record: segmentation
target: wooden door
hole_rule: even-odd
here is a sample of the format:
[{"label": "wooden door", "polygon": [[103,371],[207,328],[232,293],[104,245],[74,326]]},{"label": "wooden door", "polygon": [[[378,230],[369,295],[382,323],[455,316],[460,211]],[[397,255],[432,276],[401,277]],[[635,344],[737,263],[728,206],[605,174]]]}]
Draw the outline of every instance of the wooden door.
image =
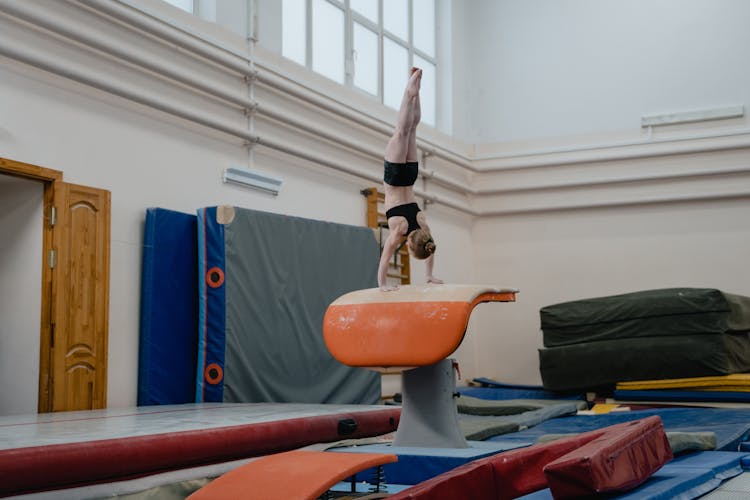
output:
[{"label": "wooden door", "polygon": [[[106,407],[109,288],[110,193],[104,190],[60,182],[54,182],[54,203],[57,213],[52,232],[52,250],[50,261],[52,269],[49,356],[49,405],[47,411],[60,411],[93,409]],[[40,412],[45,410],[40,403]]]}]

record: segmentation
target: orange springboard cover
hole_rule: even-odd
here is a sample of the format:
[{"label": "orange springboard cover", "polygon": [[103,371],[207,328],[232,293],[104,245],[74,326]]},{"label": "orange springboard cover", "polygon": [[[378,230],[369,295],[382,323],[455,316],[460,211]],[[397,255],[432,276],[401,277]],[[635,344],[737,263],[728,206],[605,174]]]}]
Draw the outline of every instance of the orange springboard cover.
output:
[{"label": "orange springboard cover", "polygon": [[241,466],[212,481],[188,497],[191,500],[266,500],[274,498],[285,499],[315,500],[339,482],[365,469],[397,461],[397,456],[393,454],[334,452],[303,450],[295,450],[266,456]]},{"label": "orange springboard cover", "polygon": [[354,291],[340,297],[330,304],[324,317],[323,334],[328,350],[341,363],[351,366],[378,368],[398,367],[407,368],[431,365],[445,358],[457,349],[463,339],[471,312],[477,304],[484,302],[514,302],[517,290],[483,285],[429,284],[425,285],[405,285],[394,291],[384,292],[377,288]]}]

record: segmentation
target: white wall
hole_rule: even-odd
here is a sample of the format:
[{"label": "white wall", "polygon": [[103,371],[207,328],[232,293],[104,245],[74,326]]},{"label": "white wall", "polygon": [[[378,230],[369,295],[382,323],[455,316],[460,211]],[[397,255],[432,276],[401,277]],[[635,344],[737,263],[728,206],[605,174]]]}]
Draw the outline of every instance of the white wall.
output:
[{"label": "white wall", "polygon": [[746,28],[750,13],[750,3],[743,0],[560,0],[552,2],[544,0],[454,0],[455,63],[464,67],[454,73],[454,135],[463,140],[480,143],[519,141],[638,130],[641,115],[750,103],[750,68],[746,61],[746,47],[750,46],[750,31]]},{"label": "white wall", "polygon": [[[492,2],[471,0],[440,5],[454,14],[451,32],[454,137],[420,126],[420,147],[430,154],[417,189],[433,201],[426,209],[438,246],[435,274],[449,282],[489,282],[521,288],[518,304],[482,304],[457,355],[463,377],[492,376],[515,382],[537,382],[538,308],[551,302],[650,287],[697,284],[750,295],[745,260],[750,251],[746,213],[750,191],[750,145],[745,118],[714,124],[671,127],[648,134],[640,129],[637,100],[652,104],[646,112],[746,102],[747,67],[734,67],[728,47],[747,47],[746,34],[727,27],[724,37],[702,38],[706,51],[727,56],[719,58],[722,71],[734,68],[736,78],[721,77],[724,100],[719,104],[707,71],[689,81],[672,70],[656,84],[639,89],[612,66],[612,53],[632,70],[660,66],[653,51],[671,41],[666,34],[645,54],[638,44],[640,27],[595,31],[596,19],[638,21],[667,13],[640,1],[641,10],[606,1],[602,5],[626,10],[615,16],[595,2]],[[396,113],[277,56],[271,29],[278,13],[270,2],[258,1],[271,22],[258,21],[262,43],[253,48],[244,37],[187,15],[156,0],[105,2],[90,10],[68,2],[39,4],[17,0],[4,2],[0,10],[16,9],[0,22],[0,149],[3,157],[64,171],[64,180],[112,191],[111,277],[108,406],[132,406],[136,400],[142,226],[146,208],[155,206],[192,213],[201,206],[225,204],[356,225],[365,224],[365,205],[359,190],[378,184],[382,167],[381,153]],[[278,198],[221,183],[222,169],[243,164],[285,180]],[[714,2],[669,2],[673,18],[685,21],[702,17]],[[564,69],[582,64],[579,55],[609,70],[594,74],[560,70],[549,79],[546,60],[562,59]],[[734,12],[729,22],[746,13],[745,2],[715,2]],[[14,16],[34,15],[40,30],[31,30]],[[114,24],[108,16],[133,16],[139,24]],[[572,29],[550,41],[556,23]],[[169,19],[146,37],[145,32],[160,16]],[[256,112],[248,113],[250,97],[259,103]],[[421,283],[423,271],[418,262],[413,276]],[[571,27],[589,27],[584,39]],[[52,22],[70,28],[63,37]],[[259,71],[256,79],[245,80],[251,69]],[[87,43],[68,39],[91,35]],[[597,92],[583,91],[595,80]]]},{"label": "white wall", "polygon": [[9,176],[0,175],[0,381],[0,415],[7,415],[36,413],[38,405],[42,256],[43,212],[43,183]]},{"label": "white wall", "polygon": [[475,143],[474,165],[483,181],[475,184],[474,206],[485,215],[478,219],[473,234],[478,279],[490,279],[520,288],[519,303],[477,311],[477,368],[482,374],[513,382],[539,383],[537,348],[542,345],[538,309],[562,301],[671,286],[713,287],[746,295],[750,294],[750,276],[746,260],[750,252],[750,131],[748,117],[641,129],[640,116],[739,105],[750,103],[750,67],[743,60],[744,47],[750,46],[750,33],[744,23],[750,16],[750,3],[733,0],[613,1],[566,0],[558,1],[454,1],[455,64],[461,68],[454,73],[454,136]]},{"label": "white wall", "polygon": [[681,287],[718,288],[727,292],[750,296],[750,268],[747,264],[750,244],[750,198],[732,200],[648,205],[595,210],[535,213],[510,217],[488,218],[477,223],[476,265],[493,280],[515,284],[521,289],[517,303],[503,306],[501,311],[480,310],[476,320],[482,333],[478,355],[479,370],[486,376],[517,383],[540,383],[537,349],[543,345],[538,313],[541,307],[565,301],[658,288]]}]

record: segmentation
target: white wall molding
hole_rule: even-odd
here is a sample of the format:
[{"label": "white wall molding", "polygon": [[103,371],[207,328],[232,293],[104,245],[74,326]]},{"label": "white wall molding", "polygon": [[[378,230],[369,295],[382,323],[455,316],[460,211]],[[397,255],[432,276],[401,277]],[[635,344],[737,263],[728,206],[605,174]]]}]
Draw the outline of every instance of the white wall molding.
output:
[{"label": "white wall molding", "polygon": [[[690,154],[730,150],[750,147],[750,129],[743,128],[717,131],[709,131],[644,139],[596,143],[592,144],[574,144],[552,148],[534,149],[530,148],[507,153],[498,152],[493,154],[481,153],[474,156],[474,167],[477,172],[490,172],[575,164],[589,163],[628,159],[645,159],[673,155]],[[499,147],[501,145],[490,145],[487,149]]]},{"label": "white wall molding", "polygon": [[[92,50],[100,51],[121,62],[131,64],[165,78],[195,89],[249,111],[256,107],[254,103],[243,94],[239,79],[233,87],[206,77],[205,72],[192,71],[185,65],[176,64],[175,58],[155,57],[152,52],[135,48],[133,44],[123,43],[123,39],[113,36],[110,23],[109,30],[102,26],[98,29],[91,23],[77,22],[72,18],[66,19],[46,6],[42,7],[37,2],[9,1],[2,5],[3,12],[79,44]],[[72,9],[65,9],[69,14]]]}]

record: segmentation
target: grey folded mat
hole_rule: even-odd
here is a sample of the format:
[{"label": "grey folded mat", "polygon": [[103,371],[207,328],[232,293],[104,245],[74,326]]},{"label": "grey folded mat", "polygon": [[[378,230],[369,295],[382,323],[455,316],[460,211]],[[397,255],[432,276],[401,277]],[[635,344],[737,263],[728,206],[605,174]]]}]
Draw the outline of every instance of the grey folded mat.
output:
[{"label": "grey folded mat", "polygon": [[734,333],[750,331],[750,298],[707,288],[670,288],[642,291],[617,295],[577,300],[543,307],[540,311],[541,328],[543,333],[543,343],[545,347],[555,347],[586,342],[642,337],[699,334]]},{"label": "grey folded mat", "polygon": [[495,416],[512,415],[540,409],[550,406],[554,406],[562,404],[575,404],[577,409],[584,410],[589,408],[585,401],[560,400],[544,399],[521,399],[499,400],[489,400],[462,395],[456,399],[459,413],[471,415],[490,416]]},{"label": "grey folded mat", "polygon": [[[717,438],[715,433],[711,432],[695,432],[667,431],[666,435],[673,453],[676,454],[689,451],[706,451],[715,450],[717,445]],[[575,435],[576,434],[548,434],[540,436],[537,440],[537,443],[544,443]]]},{"label": "grey folded mat", "polygon": [[612,387],[615,383],[625,381],[725,375],[750,371],[750,298],[708,288],[669,288],[579,300],[543,307],[540,312],[544,348],[539,350],[540,371],[544,389],[556,391],[581,391]]},{"label": "grey folded mat", "polygon": [[460,428],[467,440],[484,440],[494,436],[514,432],[528,428],[550,419],[562,416],[575,415],[579,409],[587,409],[587,405],[584,401],[524,400],[483,400],[462,395],[457,402],[459,412],[463,414],[459,421]]},{"label": "grey folded mat", "polygon": [[695,335],[617,339],[608,341],[590,342],[539,350],[540,372],[545,389],[555,391],[582,391],[608,386],[613,387],[618,382],[641,380],[654,380],[722,375],[750,371],[750,334],[746,333],[731,334]]}]

